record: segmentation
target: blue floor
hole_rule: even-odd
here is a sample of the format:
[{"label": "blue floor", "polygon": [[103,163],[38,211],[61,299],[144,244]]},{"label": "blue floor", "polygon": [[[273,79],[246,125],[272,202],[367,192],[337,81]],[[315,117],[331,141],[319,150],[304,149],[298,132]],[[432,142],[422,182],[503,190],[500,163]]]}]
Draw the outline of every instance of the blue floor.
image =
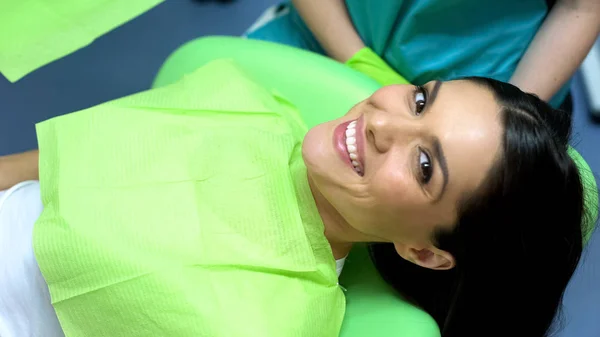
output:
[{"label": "blue floor", "polygon": [[[37,148],[34,124],[51,117],[89,107],[103,102],[147,89],[163,61],[176,48],[187,41],[203,35],[239,35],[270,5],[275,4],[277,0],[240,0],[228,5],[189,0],[168,0],[138,18],[101,37],[91,45],[34,72],[13,85],[0,76],[0,155]],[[582,264],[567,291],[564,315],[564,329],[557,335],[563,337],[599,337],[600,331],[600,232],[596,232],[587,250]],[[583,99],[580,95],[581,85],[577,78],[574,84],[575,97],[575,136],[574,143],[595,172],[600,172],[600,125],[590,122]]]}]

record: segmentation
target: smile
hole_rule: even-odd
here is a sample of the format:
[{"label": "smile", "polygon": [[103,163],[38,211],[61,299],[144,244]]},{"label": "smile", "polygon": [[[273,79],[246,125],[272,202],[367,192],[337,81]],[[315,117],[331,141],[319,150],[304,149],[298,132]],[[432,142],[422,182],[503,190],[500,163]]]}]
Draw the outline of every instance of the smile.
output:
[{"label": "smile", "polygon": [[345,138],[346,150],[349,158],[354,169],[357,173],[362,174],[363,170],[358,158],[358,153],[356,137],[356,129],[357,121],[352,121],[347,127],[345,133]]},{"label": "smile", "polygon": [[365,171],[364,160],[364,151],[362,143],[364,138],[360,130],[362,130],[362,117],[359,119],[343,123],[337,126],[334,132],[334,145],[341,159],[360,176],[363,176]]}]

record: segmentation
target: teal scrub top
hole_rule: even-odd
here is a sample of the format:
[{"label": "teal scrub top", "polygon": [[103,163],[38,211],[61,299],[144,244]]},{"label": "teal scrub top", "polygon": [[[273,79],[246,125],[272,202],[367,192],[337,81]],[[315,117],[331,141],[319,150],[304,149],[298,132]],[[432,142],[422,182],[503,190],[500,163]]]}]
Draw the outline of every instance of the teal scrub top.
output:
[{"label": "teal scrub top", "polygon": [[[433,79],[450,80],[466,76],[482,76],[504,81],[509,80],[546,16],[548,8],[545,0],[514,0],[492,1],[468,0],[345,0],[347,9],[356,29],[365,44],[371,48],[401,75],[414,84],[423,84]],[[291,4],[289,13],[278,17],[257,30],[248,34],[248,37],[279,42],[324,54],[323,50]],[[564,99],[568,90],[568,84],[550,101],[556,108]]]}]

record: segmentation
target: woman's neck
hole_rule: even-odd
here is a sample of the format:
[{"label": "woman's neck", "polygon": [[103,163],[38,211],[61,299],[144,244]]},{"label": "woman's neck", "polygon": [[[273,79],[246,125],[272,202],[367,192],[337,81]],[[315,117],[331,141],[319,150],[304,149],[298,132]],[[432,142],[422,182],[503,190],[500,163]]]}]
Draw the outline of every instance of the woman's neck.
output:
[{"label": "woman's neck", "polygon": [[319,213],[324,224],[325,230],[325,235],[330,244],[335,259],[341,259],[348,255],[353,243],[358,242],[363,242],[367,241],[364,235],[350,226],[348,223],[326,198],[321,194],[309,175],[308,178],[309,185]]}]

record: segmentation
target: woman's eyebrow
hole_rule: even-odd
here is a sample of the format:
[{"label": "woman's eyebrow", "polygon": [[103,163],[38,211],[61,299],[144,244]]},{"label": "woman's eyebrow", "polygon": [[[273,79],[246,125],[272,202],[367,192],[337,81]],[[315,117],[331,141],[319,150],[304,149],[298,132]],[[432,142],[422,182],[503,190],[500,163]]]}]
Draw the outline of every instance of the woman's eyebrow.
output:
[{"label": "woman's eyebrow", "polygon": [[436,80],[434,86],[430,92],[428,99],[428,106],[432,106],[434,103],[437,96],[439,90],[442,84],[442,82],[438,80]]},{"label": "woman's eyebrow", "polygon": [[[443,196],[447,186],[449,179],[449,175],[447,163],[443,150],[441,143],[437,137],[433,137],[432,141],[433,145],[433,154],[440,166],[442,173],[443,179],[442,188],[440,192],[437,196],[433,201],[434,204],[439,201]],[[441,87],[442,81],[436,80],[434,86],[430,92],[428,105],[429,107],[433,106],[438,93]]]},{"label": "woman's eyebrow", "polygon": [[443,196],[447,186],[449,179],[449,173],[447,163],[439,138],[433,137],[432,141],[433,145],[433,154],[440,166],[442,173],[443,179],[441,191],[433,201],[433,203],[437,203]]}]

